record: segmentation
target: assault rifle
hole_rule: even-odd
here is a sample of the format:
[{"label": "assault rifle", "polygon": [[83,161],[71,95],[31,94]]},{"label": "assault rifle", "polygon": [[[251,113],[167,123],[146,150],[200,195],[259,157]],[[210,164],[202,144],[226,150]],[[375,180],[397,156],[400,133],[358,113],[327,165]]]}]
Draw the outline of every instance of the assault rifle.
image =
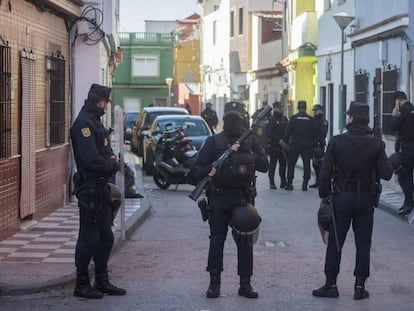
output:
[{"label": "assault rifle", "polygon": [[[240,138],[235,141],[234,144],[242,144],[253,132],[253,130],[257,123],[266,116],[270,112],[272,108],[268,106],[263,109],[253,121],[251,128],[244,131]],[[208,183],[211,181],[211,176],[205,176],[197,185],[194,189],[189,196],[192,200],[197,201],[203,192]],[[219,169],[225,161],[233,151],[230,146],[218,159],[213,162],[212,168]]]}]

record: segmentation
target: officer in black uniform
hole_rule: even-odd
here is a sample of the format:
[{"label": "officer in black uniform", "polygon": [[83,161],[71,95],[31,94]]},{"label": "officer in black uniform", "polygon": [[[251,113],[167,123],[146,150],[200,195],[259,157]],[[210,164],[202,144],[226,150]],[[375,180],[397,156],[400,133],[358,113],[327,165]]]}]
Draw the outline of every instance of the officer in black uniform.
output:
[{"label": "officer in black uniform", "polygon": [[312,161],[312,165],[314,169],[316,177],[315,183],[308,186],[311,188],[317,188],[319,184],[318,183],[318,178],[323,156],[325,152],[326,143],[325,140],[327,135],[328,129],[328,122],[324,116],[323,106],[318,104],[313,106],[314,119],[316,124],[317,134],[316,139],[316,143],[314,147]]},{"label": "officer in black uniform", "polygon": [[[111,197],[108,185],[108,179],[119,170],[119,161],[112,151],[108,133],[101,122],[100,118],[105,112],[112,88],[96,84],[92,84],[86,101],[70,130],[70,134],[77,170],[74,178],[75,182],[75,194],[78,199],[80,223],[79,234],[75,254],[75,263],[77,270],[77,277],[74,295],[79,297],[90,298],[102,298],[104,293],[112,295],[125,295],[127,291],[111,284],[108,279],[107,265],[114,240],[112,229],[112,222]],[[95,264],[95,285],[91,288],[88,272],[88,267],[92,258]]]},{"label": "officer in black uniform", "polygon": [[[229,106],[223,118],[224,123],[223,131],[218,134],[208,137],[200,151],[194,169],[195,173],[200,179],[208,174],[212,177],[212,181],[206,189],[210,211],[209,219],[210,231],[210,244],[207,269],[210,273],[210,284],[205,296],[209,298],[217,298],[220,294],[220,276],[223,269],[223,250],[233,209],[243,206],[252,201],[255,195],[255,188],[251,186],[255,179],[254,171],[267,172],[268,168],[268,161],[264,151],[257,142],[253,134],[240,145],[235,143],[242,133],[244,127],[243,123],[244,115],[243,110],[230,110]],[[257,298],[258,294],[253,289],[250,282],[250,278],[253,273],[253,243],[238,244],[238,272],[240,279],[239,295],[251,298]],[[235,153],[246,156],[249,161],[240,172],[250,172],[245,176],[249,179],[234,178],[234,172],[230,167],[229,162],[225,162],[219,170],[212,168],[212,163],[222,155],[231,145],[232,151],[231,158]],[[239,109],[237,104],[232,108]]]},{"label": "officer in black uniform", "polygon": [[302,157],[304,174],[303,179],[302,190],[306,192],[310,175],[310,163],[312,156],[313,148],[317,133],[316,126],[313,118],[306,113],[306,101],[300,99],[297,106],[299,112],[291,117],[287,125],[284,138],[283,140],[285,144],[290,144],[287,161],[288,165],[287,178],[287,184],[285,189],[289,191],[293,190],[293,186],[292,184],[294,177],[294,171],[299,155]]},{"label": "officer in black uniform", "polygon": [[[267,144],[267,139],[266,130],[268,122],[271,116],[271,111],[269,111],[269,113],[263,118],[257,122],[255,128],[253,129],[256,137],[261,146],[261,147],[265,148]],[[263,101],[262,103],[262,107],[255,111],[253,115],[252,116],[252,120],[255,121],[255,120],[260,113],[268,106],[268,102],[267,101]]]},{"label": "officer in black uniform", "polygon": [[401,215],[407,215],[412,211],[414,206],[413,197],[414,186],[413,185],[414,153],[414,105],[408,101],[406,94],[402,91],[397,92],[395,97],[396,103],[392,114],[394,118],[391,124],[391,130],[397,132],[397,135],[401,149],[400,154],[401,158],[400,162],[400,166],[396,171],[399,183],[404,193],[405,199],[403,206],[399,209],[398,213]]},{"label": "officer in black uniform", "polygon": [[372,130],[368,127],[369,119],[369,106],[361,103],[352,102],[348,111],[347,133],[333,137],[328,146],[322,165],[319,177],[319,195],[323,203],[330,197],[334,211],[337,231],[337,238],[339,249],[337,249],[334,225],[329,226],[329,234],[325,265],[326,284],[313,291],[313,295],[319,297],[335,297],[339,295],[336,285],[336,279],[340,269],[341,250],[351,223],[355,235],[356,259],[354,274],[356,278],[355,285],[354,299],[363,299],[369,296],[368,291],[365,290],[365,281],[369,274],[371,238],[373,226],[374,202],[379,194],[375,186],[377,179],[389,180],[392,176],[393,170],[385,152],[385,144],[379,139],[373,136]]},{"label": "officer in black uniform", "polygon": [[280,187],[283,188],[286,186],[286,156],[279,142],[284,136],[285,131],[288,121],[287,117],[283,115],[283,106],[281,102],[277,101],[273,103],[273,114],[268,123],[266,131],[267,138],[269,139],[269,151],[270,163],[268,176],[269,176],[270,189],[277,189],[274,178],[277,163],[279,160],[279,165]]},{"label": "officer in black uniform", "polygon": [[209,102],[206,103],[206,107],[201,113],[201,117],[205,120],[207,124],[210,128],[213,133],[218,123],[218,118],[216,113],[212,108],[212,104]]}]

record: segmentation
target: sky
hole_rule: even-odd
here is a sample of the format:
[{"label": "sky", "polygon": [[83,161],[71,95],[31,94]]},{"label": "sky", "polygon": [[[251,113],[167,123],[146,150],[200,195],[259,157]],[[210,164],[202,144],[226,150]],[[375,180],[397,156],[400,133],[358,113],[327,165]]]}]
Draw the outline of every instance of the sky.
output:
[{"label": "sky", "polygon": [[200,7],[197,3],[197,0],[120,0],[120,32],[141,32],[145,31],[144,24],[144,20],[173,20],[182,19],[194,13],[200,14]]}]

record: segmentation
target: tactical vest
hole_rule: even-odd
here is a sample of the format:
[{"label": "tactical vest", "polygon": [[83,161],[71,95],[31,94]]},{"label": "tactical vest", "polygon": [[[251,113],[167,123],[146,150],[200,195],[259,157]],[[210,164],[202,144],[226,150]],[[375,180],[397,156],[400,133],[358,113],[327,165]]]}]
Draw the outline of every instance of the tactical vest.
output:
[{"label": "tactical vest", "polygon": [[[237,152],[232,152],[226,160],[213,178],[213,181],[216,186],[226,188],[247,188],[255,178],[255,164],[252,149],[252,141],[250,137],[242,143]],[[214,141],[216,150],[225,150],[229,148],[233,142],[229,142],[225,135],[214,135]]]}]

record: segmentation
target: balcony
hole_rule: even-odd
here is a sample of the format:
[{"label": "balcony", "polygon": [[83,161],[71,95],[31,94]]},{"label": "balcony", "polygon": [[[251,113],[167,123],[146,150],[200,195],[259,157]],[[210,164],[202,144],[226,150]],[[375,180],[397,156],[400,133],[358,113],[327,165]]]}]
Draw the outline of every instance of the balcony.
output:
[{"label": "balcony", "polygon": [[120,43],[122,45],[153,45],[157,46],[162,45],[169,46],[167,45],[172,45],[172,37],[170,33],[157,33],[141,32],[127,33],[123,32],[119,33]]},{"label": "balcony", "polygon": [[291,31],[290,50],[295,50],[302,46],[306,43],[310,43],[316,46],[317,44],[317,24],[318,26],[317,17],[317,12],[304,12],[293,20]]}]

